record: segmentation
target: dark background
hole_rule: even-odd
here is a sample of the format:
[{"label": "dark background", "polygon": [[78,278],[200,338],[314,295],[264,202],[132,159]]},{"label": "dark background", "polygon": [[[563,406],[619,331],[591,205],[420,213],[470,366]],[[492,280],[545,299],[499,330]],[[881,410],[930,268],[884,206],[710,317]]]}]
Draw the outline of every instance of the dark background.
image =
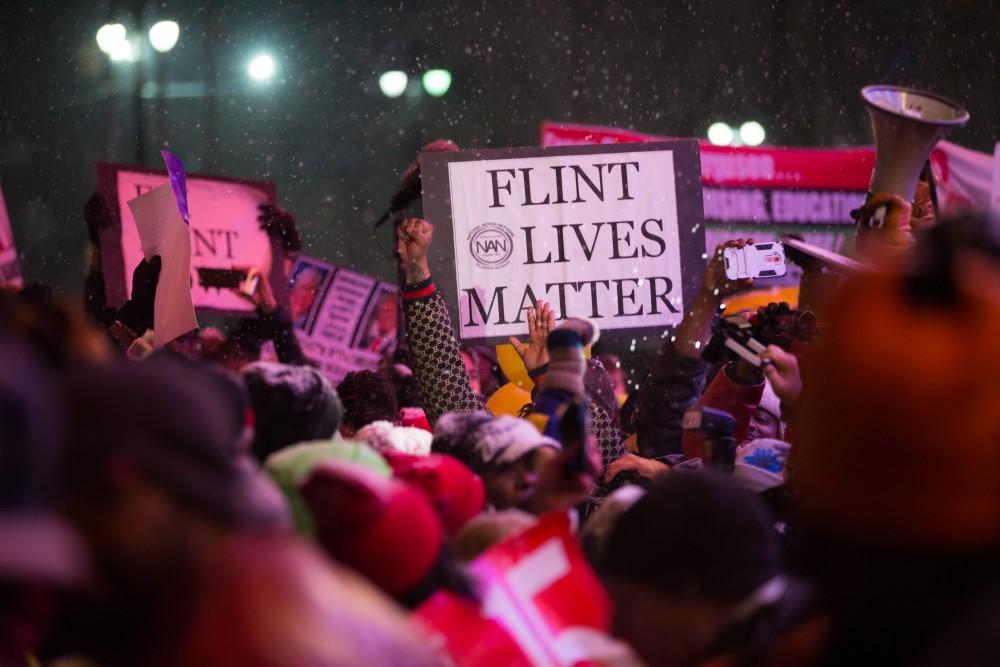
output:
[{"label": "dark background", "polygon": [[[141,101],[145,164],[161,168],[157,149],[165,144],[185,160],[188,170],[275,181],[280,201],[296,215],[303,230],[307,252],[337,264],[388,278],[394,274],[385,250],[371,239],[368,223],[384,209],[404,166],[427,140],[448,136],[464,147],[537,146],[541,119],[612,125],[665,135],[703,137],[710,122],[758,119],[767,130],[767,144],[834,147],[871,141],[858,90],[864,84],[882,82],[922,87],[959,100],[969,108],[973,120],[950,139],[971,148],[989,152],[1000,135],[1000,48],[1000,3],[977,0],[946,2],[755,0],[656,2],[589,1],[521,3],[487,2],[256,1],[74,2],[0,0],[0,176],[25,274],[72,294],[80,292],[86,251],[81,209],[94,187],[95,161],[137,162],[137,122],[133,78],[141,66],[146,78],[209,88],[211,95]],[[96,48],[95,33],[103,23],[117,19],[135,33],[166,17],[181,23],[180,42],[168,55],[147,50],[138,66],[112,62]],[[455,79],[446,97],[411,96],[388,100],[378,89],[379,73],[402,68],[414,79],[430,67],[448,67]],[[262,49],[274,55],[278,70],[271,84],[255,86],[245,74],[248,58]]]}]

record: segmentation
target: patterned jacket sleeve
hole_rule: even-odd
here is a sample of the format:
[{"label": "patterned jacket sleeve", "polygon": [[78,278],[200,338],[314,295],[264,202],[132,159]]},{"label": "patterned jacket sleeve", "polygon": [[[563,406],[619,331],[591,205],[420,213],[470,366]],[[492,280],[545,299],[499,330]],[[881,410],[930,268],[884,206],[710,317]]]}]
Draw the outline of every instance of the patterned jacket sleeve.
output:
[{"label": "patterned jacket sleeve", "polygon": [[590,416],[592,431],[597,439],[602,461],[604,467],[628,453],[623,444],[623,437],[619,427],[615,420],[615,414],[604,405],[591,397],[588,402],[588,409]]},{"label": "patterned jacket sleeve", "polygon": [[405,285],[401,291],[412,366],[423,406],[429,421],[433,425],[442,414],[452,412],[467,412],[484,410],[483,404],[472,390],[453,330],[446,304],[431,278],[414,285]]}]

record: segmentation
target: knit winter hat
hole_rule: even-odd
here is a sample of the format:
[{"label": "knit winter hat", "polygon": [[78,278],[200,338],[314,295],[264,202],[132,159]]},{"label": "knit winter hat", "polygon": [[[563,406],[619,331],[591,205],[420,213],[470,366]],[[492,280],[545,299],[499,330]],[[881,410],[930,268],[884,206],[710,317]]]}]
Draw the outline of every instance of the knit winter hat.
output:
[{"label": "knit winter hat", "polygon": [[482,424],[476,432],[476,449],[483,468],[513,463],[540,447],[562,448],[557,440],[543,435],[528,421],[518,418],[504,415]]},{"label": "knit winter hat", "polygon": [[247,366],[242,372],[255,414],[255,435],[252,451],[262,461],[275,452],[294,443],[331,438],[339,427],[342,414],[341,404],[331,384],[315,368],[308,366],[296,366],[266,362],[257,362]]},{"label": "knit winter hat", "polygon": [[482,511],[485,501],[485,491],[481,479],[454,457],[433,454],[422,456],[390,451],[385,453],[386,460],[392,468],[395,478],[413,484],[425,493],[441,519],[448,534],[453,535],[467,522]]},{"label": "knit winter hat", "polygon": [[584,348],[596,342],[599,336],[599,331],[595,325],[585,319],[571,318],[562,323],[559,327],[550,333],[547,340],[547,348],[550,356],[549,367],[544,377],[543,386],[547,388],[563,390],[579,399],[585,395],[584,377],[587,363]]},{"label": "knit winter hat", "polygon": [[367,443],[377,451],[384,454],[391,451],[425,456],[429,454],[431,450],[432,436],[429,432],[415,427],[397,426],[387,421],[378,420],[367,425],[354,434],[356,439]]},{"label": "knit winter hat", "polygon": [[604,550],[603,570],[606,574],[635,582],[671,596],[732,602],[742,599],[781,572],[780,544],[773,528],[774,521],[762,500],[738,487],[731,479],[709,472],[697,474],[672,472],[655,481],[644,496],[625,512],[613,529]]},{"label": "knit winter hat", "polygon": [[448,413],[440,417],[435,424],[433,429],[432,452],[445,454],[453,456],[475,471],[479,472],[478,462],[479,458],[476,454],[476,431],[483,424],[495,418],[485,410],[475,412],[456,412]]},{"label": "knit winter hat", "polygon": [[300,487],[300,492],[314,519],[316,538],[330,556],[360,572],[391,596],[398,597],[410,590],[426,577],[440,556],[445,537],[441,522],[423,492],[410,485],[380,476],[363,467],[351,463],[324,461],[319,464]]},{"label": "knit winter hat", "polygon": [[389,477],[392,472],[388,464],[381,455],[365,443],[345,440],[336,437],[330,440],[305,442],[285,448],[269,457],[266,462],[265,469],[283,493],[290,509],[294,526],[298,533],[311,536],[314,531],[312,518],[302,500],[298,487],[321,461],[345,461],[360,465],[383,477]]},{"label": "knit winter hat", "polygon": [[732,476],[741,487],[756,494],[784,483],[786,461],[791,447],[789,443],[774,439],[756,439],[739,448],[736,457]]},{"label": "knit winter hat", "polygon": [[400,409],[398,419],[399,425],[421,429],[431,435],[432,430],[426,414],[423,408],[417,407],[404,407]]},{"label": "knit winter hat", "polygon": [[[797,500],[807,518],[826,531],[883,545],[931,548],[972,548],[1000,544],[1000,312],[996,287],[1000,274],[998,264],[970,251],[953,262],[955,294],[951,303],[923,303],[912,300],[913,283],[901,274],[863,274],[846,283],[830,303],[829,330],[803,370],[804,390],[796,423],[796,438],[789,465],[794,471]],[[939,289],[944,281],[942,277],[933,284]]]}]

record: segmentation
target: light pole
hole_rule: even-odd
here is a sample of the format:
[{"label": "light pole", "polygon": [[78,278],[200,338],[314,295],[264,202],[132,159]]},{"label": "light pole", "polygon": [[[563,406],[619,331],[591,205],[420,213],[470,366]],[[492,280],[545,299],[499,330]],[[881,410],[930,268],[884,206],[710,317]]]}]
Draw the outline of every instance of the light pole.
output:
[{"label": "light pole", "polygon": [[[133,115],[135,139],[135,162],[142,165],[145,161],[146,145],[146,124],[143,110],[142,97],[145,80],[145,69],[141,61],[144,50],[143,40],[139,36],[130,37],[124,25],[120,23],[110,23],[103,26],[97,31],[96,40],[101,51],[107,54],[113,62],[130,63],[133,80]],[[153,25],[148,32],[149,43],[156,52],[163,55],[173,49],[179,39],[180,29],[176,21],[164,20]],[[157,125],[157,138],[159,143],[165,143],[166,127],[165,95],[166,91],[166,58],[160,55],[156,62],[157,83],[156,87],[158,120]],[[140,9],[134,8],[132,17],[134,25],[141,25]]]},{"label": "light pole", "polygon": [[157,123],[156,128],[157,142],[161,147],[165,145],[167,140],[167,72],[168,60],[165,54],[172,50],[177,44],[180,33],[180,26],[173,20],[163,20],[154,24],[148,31],[148,36],[150,44],[157,53],[153,56],[155,60],[156,84],[156,94],[157,100],[156,109]]}]

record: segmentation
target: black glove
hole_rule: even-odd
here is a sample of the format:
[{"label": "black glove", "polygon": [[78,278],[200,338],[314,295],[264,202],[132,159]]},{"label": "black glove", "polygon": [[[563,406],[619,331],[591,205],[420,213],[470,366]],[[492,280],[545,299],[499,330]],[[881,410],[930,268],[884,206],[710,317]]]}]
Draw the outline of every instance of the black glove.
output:
[{"label": "black glove", "polygon": [[258,207],[260,212],[258,219],[261,230],[268,234],[268,236],[279,241],[284,251],[290,253],[296,253],[302,250],[302,243],[295,219],[289,212],[282,208],[269,204],[262,204]]},{"label": "black glove", "polygon": [[132,288],[132,298],[119,309],[117,319],[139,337],[148,329],[153,328],[155,296],[161,269],[161,259],[158,255],[149,260],[144,260],[139,263],[133,273]]}]

